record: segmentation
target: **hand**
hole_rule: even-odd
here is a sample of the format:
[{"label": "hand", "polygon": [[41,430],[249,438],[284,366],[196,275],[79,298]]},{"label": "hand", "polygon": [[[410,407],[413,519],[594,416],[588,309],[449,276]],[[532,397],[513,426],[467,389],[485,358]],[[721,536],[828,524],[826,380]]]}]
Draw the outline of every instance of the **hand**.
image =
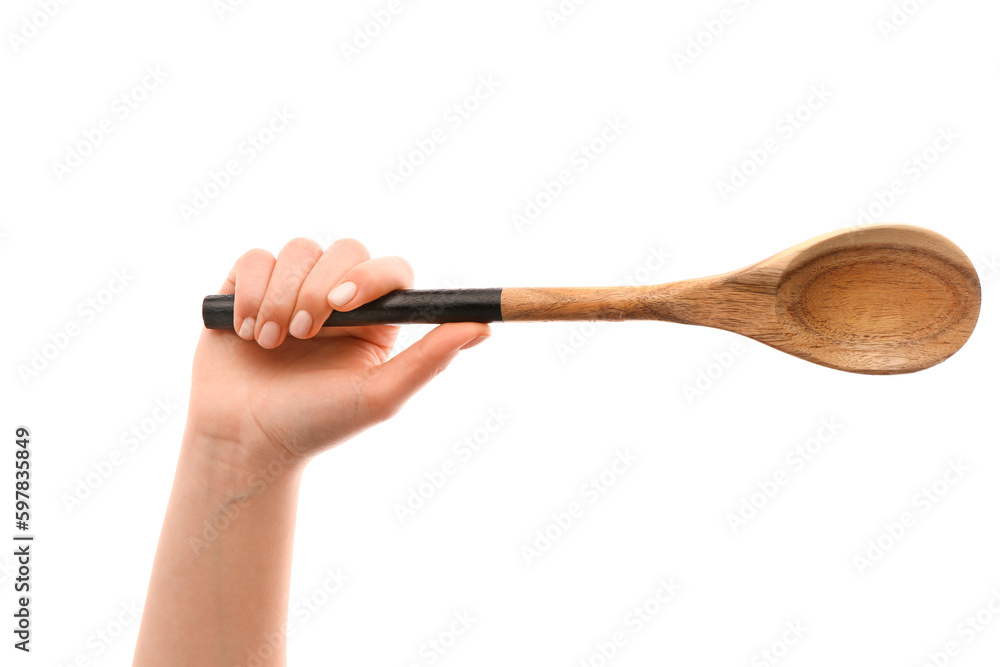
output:
[{"label": "hand", "polygon": [[347,311],[393,290],[411,288],[414,273],[406,261],[395,256],[371,259],[365,247],[353,239],[338,240],[324,252],[315,242],[302,238],[289,241],[276,258],[265,250],[251,250],[238,259],[219,293],[235,294],[234,331],[204,330],[194,358],[188,432],[228,446],[214,448],[257,466],[276,460],[302,461],[395,414],[416,391],[445,368],[460,350],[482,341],[491,331],[484,323],[455,323],[439,325],[411,347],[388,359],[399,328],[389,325],[322,329],[322,324],[333,310]]}]

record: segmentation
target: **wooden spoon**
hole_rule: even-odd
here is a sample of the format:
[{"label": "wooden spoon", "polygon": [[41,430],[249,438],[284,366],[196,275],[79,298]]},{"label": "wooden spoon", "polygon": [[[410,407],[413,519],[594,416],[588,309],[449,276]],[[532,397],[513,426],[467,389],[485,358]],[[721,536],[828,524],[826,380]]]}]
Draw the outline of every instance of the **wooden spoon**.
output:
[{"label": "wooden spoon", "polygon": [[[841,230],[813,238],[746,268],[710,277],[649,286],[566,288],[524,288],[396,291],[348,312],[334,312],[323,326],[452,322],[456,321],[657,320],[714,327],[741,334],[808,361],[841,370],[872,374],[906,373],[928,368],[950,357],[966,342],[977,322],[981,299],[981,286],[973,264],[957,246],[943,236],[923,228],[898,224],[886,224]],[[233,329],[233,295],[211,295],[204,300],[203,313],[207,328]]]}]

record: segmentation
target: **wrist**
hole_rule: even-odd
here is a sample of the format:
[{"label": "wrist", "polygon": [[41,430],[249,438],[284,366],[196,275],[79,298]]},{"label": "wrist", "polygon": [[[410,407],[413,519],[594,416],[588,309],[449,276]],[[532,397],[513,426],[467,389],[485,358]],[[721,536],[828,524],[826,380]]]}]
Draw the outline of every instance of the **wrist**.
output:
[{"label": "wrist", "polygon": [[258,494],[273,482],[296,483],[306,462],[302,457],[294,455],[287,449],[267,442],[257,434],[235,433],[230,437],[210,432],[189,421],[183,435],[180,465],[187,468],[186,473],[199,479],[209,488],[232,494]]}]

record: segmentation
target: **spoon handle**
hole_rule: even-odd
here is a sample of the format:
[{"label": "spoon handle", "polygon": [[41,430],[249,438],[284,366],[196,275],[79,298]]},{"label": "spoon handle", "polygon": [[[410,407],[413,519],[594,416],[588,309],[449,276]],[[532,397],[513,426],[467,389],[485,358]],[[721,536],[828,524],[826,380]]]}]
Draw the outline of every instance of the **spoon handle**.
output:
[{"label": "spoon handle", "polygon": [[[501,309],[501,289],[497,288],[478,289],[396,290],[347,312],[334,311],[324,323],[323,327],[355,326],[389,324],[465,322],[490,322],[502,320]],[[234,329],[234,295],[211,295],[204,298],[202,310],[205,327],[209,329]]]},{"label": "spoon handle", "polygon": [[[421,290],[397,290],[347,312],[334,311],[324,323],[324,327],[419,323],[520,321],[552,321],[656,319],[649,311],[645,287],[578,287],[574,288],[497,288]],[[234,295],[211,295],[204,298],[202,310],[205,327],[211,329],[232,329],[234,325]]]},{"label": "spoon handle", "polygon": [[650,286],[515,288],[506,288],[502,291],[501,306],[503,321],[616,321],[642,319],[672,320],[664,311],[662,299],[650,298],[654,291],[668,293],[674,284]]}]

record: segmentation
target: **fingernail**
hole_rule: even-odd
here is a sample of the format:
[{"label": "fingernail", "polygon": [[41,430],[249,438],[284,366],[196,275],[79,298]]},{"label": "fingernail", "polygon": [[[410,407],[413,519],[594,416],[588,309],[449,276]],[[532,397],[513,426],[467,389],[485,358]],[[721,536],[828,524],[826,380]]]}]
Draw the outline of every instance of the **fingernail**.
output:
[{"label": "fingernail", "polygon": [[477,345],[491,336],[488,335],[479,335],[458,349],[463,350],[469,349]]},{"label": "fingernail", "polygon": [[349,302],[357,294],[357,285],[353,282],[345,282],[333,289],[328,295],[328,299],[331,304],[338,307],[342,306]]},{"label": "fingernail", "polygon": [[280,327],[276,322],[268,321],[263,326],[257,338],[258,343],[265,348],[272,348],[277,345],[280,334]]},{"label": "fingernail", "polygon": [[299,310],[294,316],[289,326],[289,333],[296,338],[305,338],[309,333],[312,327],[313,319],[310,313],[304,310]]},{"label": "fingernail", "polygon": [[241,325],[238,334],[240,337],[246,340],[253,340],[253,333],[255,325],[255,318],[251,317],[245,317]]}]

